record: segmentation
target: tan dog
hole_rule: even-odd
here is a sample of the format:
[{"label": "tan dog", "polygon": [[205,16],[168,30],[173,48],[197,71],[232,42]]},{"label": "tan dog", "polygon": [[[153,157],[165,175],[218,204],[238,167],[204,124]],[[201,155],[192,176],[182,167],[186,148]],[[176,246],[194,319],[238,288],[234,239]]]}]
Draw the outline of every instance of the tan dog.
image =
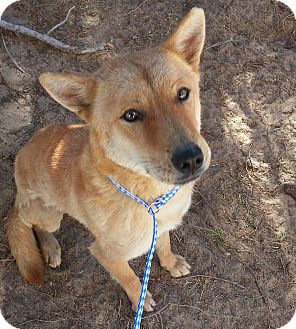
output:
[{"label": "tan dog", "polygon": [[[53,268],[61,264],[61,252],[59,244],[52,233],[58,230],[64,213],[70,214],[86,226],[95,238],[90,248],[91,252],[104,267],[123,287],[136,309],[142,283],[130,267],[128,261],[147,252],[151,243],[152,231],[152,220],[146,209],[119,191],[107,177],[111,176],[130,191],[145,200],[148,204],[167,192],[176,184],[183,185],[178,193],[158,214],[159,236],[156,249],[161,265],[175,277],[188,275],[190,267],[184,258],[171,252],[169,231],[177,227],[190,205],[194,181],[208,168],[210,160],[210,150],[200,132],[199,65],[205,34],[205,22],[203,9],[193,8],[183,20],[174,34],[160,46],[133,54],[118,56],[103,64],[99,72],[90,77],[56,73],[41,74],[40,82],[49,94],[58,102],[84,119],[87,124],[53,125],[39,130],[17,155],[15,167],[15,179],[17,187],[16,201],[8,220],[8,237],[13,255],[23,276],[30,282],[41,282],[45,262]],[[145,311],[151,311],[155,303],[149,292],[145,302]]]}]

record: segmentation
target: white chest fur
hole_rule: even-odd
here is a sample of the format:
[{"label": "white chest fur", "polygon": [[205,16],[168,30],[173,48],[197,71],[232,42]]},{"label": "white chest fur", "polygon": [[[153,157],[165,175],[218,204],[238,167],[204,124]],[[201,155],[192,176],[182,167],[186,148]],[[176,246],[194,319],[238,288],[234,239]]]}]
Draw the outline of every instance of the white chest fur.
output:
[{"label": "white chest fur", "polygon": [[[118,193],[122,198],[117,199],[117,203],[110,202],[110,207],[107,209],[95,207],[91,207],[92,211],[88,213],[88,221],[81,220],[84,216],[77,216],[93,233],[97,238],[98,244],[102,245],[103,249],[108,250],[109,256],[115,258],[120,256],[121,259],[129,260],[142,255],[148,251],[151,245],[153,230],[153,220],[147,209],[142,205],[133,200],[127,196]],[[191,203],[192,185],[190,186],[183,186],[177,194],[162,207],[156,215],[158,226],[158,236],[164,233],[175,228],[181,224],[182,218],[189,208]]]},{"label": "white chest fur", "polygon": [[[128,246],[128,259],[131,259],[140,256],[148,251],[152,242],[153,222],[152,217],[143,206],[139,214],[134,214],[134,216],[140,216],[142,218],[130,218],[130,226],[129,237],[126,241]],[[162,207],[156,215],[158,226],[158,236],[177,227],[177,226],[181,224],[182,218],[190,206],[191,202],[191,189],[189,190],[182,191],[173,198],[165,205]],[[130,216],[133,216],[131,213]]]}]

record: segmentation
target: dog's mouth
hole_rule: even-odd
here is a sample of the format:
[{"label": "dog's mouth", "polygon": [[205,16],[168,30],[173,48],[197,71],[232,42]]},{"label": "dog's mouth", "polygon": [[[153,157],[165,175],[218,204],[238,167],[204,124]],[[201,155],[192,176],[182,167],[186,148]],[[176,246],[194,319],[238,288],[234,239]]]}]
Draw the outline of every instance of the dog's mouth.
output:
[{"label": "dog's mouth", "polygon": [[205,166],[195,173],[191,175],[182,176],[178,177],[175,180],[173,184],[176,185],[184,185],[188,183],[192,182],[200,178],[207,170],[209,166],[207,166],[209,165]]},{"label": "dog's mouth", "polygon": [[192,182],[198,179],[203,173],[202,171],[201,173],[193,175],[189,177],[184,177],[177,179],[174,183],[174,185],[184,185],[188,183]]},{"label": "dog's mouth", "polygon": [[189,175],[179,175],[174,172],[171,172],[165,171],[162,173],[149,170],[146,171],[148,175],[153,177],[163,183],[175,185],[184,185],[188,183],[192,182],[198,179],[204,174],[207,169],[207,167],[206,167],[193,174]]}]

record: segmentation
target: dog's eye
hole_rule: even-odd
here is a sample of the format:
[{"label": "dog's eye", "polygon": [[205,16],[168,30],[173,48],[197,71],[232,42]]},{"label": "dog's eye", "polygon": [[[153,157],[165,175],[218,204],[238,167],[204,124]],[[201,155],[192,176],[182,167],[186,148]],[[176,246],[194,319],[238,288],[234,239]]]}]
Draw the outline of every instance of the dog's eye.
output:
[{"label": "dog's eye", "polygon": [[183,87],[179,89],[178,88],[177,95],[178,101],[181,102],[185,101],[189,98],[190,94],[190,89],[186,88],[187,87]]},{"label": "dog's eye", "polygon": [[142,114],[136,110],[132,109],[131,109],[127,111],[126,111],[121,118],[128,122],[133,122],[138,120],[142,120]]}]

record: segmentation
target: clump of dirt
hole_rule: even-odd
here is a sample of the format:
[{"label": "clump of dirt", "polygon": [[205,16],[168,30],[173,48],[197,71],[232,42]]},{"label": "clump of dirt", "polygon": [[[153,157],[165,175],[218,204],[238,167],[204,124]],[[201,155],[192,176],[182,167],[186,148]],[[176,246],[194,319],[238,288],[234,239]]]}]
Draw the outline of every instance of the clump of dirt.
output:
[{"label": "clump of dirt", "polygon": [[[98,68],[102,62],[120,52],[132,51],[155,45],[165,39],[192,6],[204,7],[207,20],[207,38],[201,66],[202,75],[201,90],[203,118],[203,132],[212,149],[213,158],[210,170],[196,185],[192,206],[181,227],[172,234],[174,250],[184,255],[192,266],[192,274],[187,278],[173,279],[154,262],[151,275],[150,288],[158,304],[154,313],[144,316],[143,328],[174,328],[251,329],[279,328],[290,320],[296,308],[296,246],[296,200],[281,187],[285,183],[295,184],[296,120],[296,46],[296,24],[291,11],[280,2],[268,0],[250,1],[237,0],[203,1],[180,0],[112,1],[89,0],[27,1],[12,4],[1,19],[45,32],[63,20],[71,6],[76,5],[67,22],[53,33],[56,38],[71,44],[92,44],[103,40],[113,44],[114,48],[96,54],[80,56],[65,54],[35,40],[9,32],[1,31],[8,49],[14,59],[28,74],[21,72],[14,64],[1,43],[0,47],[0,195],[1,241],[0,245],[1,295],[1,310],[8,322],[19,328],[80,328],[132,328],[133,316],[128,299],[122,290],[87,251],[87,247],[92,238],[83,226],[66,216],[61,229],[57,234],[63,250],[63,262],[58,270],[47,269],[44,283],[39,286],[29,285],[23,281],[11,257],[5,234],[6,215],[14,200],[13,164],[16,153],[35,131],[49,123],[78,121],[71,113],[63,109],[47,96],[38,83],[37,77],[44,71],[67,71],[88,73]],[[143,256],[131,262],[138,275],[142,275],[145,260]]]}]

